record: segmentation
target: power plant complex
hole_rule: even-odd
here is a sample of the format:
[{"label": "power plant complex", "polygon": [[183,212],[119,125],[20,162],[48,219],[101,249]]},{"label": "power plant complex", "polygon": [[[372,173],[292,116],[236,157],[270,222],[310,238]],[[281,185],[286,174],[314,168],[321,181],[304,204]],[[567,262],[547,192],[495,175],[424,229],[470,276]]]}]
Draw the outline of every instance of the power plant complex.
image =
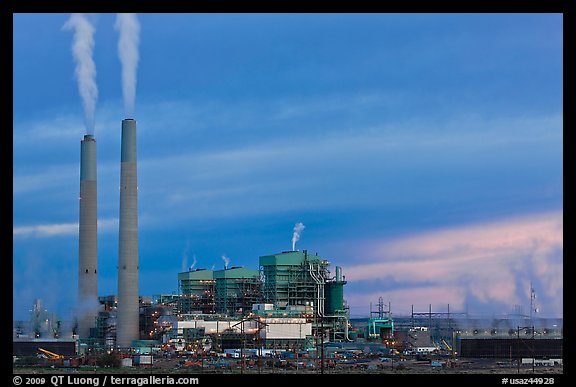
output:
[{"label": "power plant complex", "polygon": [[77,323],[75,333],[81,348],[103,348],[130,351],[143,340],[158,340],[158,344],[183,348],[198,340],[211,343],[212,349],[221,350],[236,346],[249,335],[261,345],[283,348],[303,348],[316,347],[319,331],[336,341],[349,341],[349,316],[344,298],[345,281],[340,267],[336,267],[332,275],[327,260],[316,254],[295,250],[296,234],[293,240],[293,250],[259,257],[259,269],[226,266],[221,270],[199,269],[178,273],[178,295],[164,295],[157,298],[154,303],[139,295],[138,274],[138,212],[136,120],[128,118],[122,121],[121,141],[118,276],[118,296],[98,297],[97,276],[98,257],[97,244],[96,143],[94,135],[86,135],[81,143],[79,265]]},{"label": "power plant complex", "polygon": [[98,355],[117,352],[124,366],[150,365],[154,356],[163,357],[177,355],[200,357],[221,356],[245,360],[250,357],[322,359],[333,365],[340,360],[368,353],[383,356],[443,356],[453,362],[457,358],[507,358],[519,365],[527,358],[555,359],[553,364],[562,364],[563,319],[539,319],[523,315],[487,320],[472,318],[464,313],[440,312],[413,312],[408,316],[394,316],[379,298],[377,311],[371,311],[368,319],[351,319],[344,289],[347,282],[340,266],[330,267],[330,262],[317,253],[295,250],[298,223],[291,250],[258,257],[258,267],[254,269],[236,266],[219,269],[196,268],[174,274],[178,282],[178,293],[143,296],[139,292],[138,253],[138,211],[136,121],[129,118],[122,121],[121,139],[118,274],[118,295],[98,295],[97,183],[96,174],[96,141],[93,135],[85,135],[81,142],[78,280],[78,299],[76,321],[63,322],[43,309],[40,299],[35,301],[30,321],[15,322],[13,333],[13,359],[36,355],[70,365],[93,364]]},{"label": "power plant complex", "polygon": [[[536,364],[536,359],[551,366],[561,365],[563,354],[563,319],[541,319],[520,312],[509,316],[485,318],[472,317],[465,313],[447,311],[412,311],[411,315],[398,316],[379,298],[375,312],[371,305],[368,318],[352,320],[345,296],[346,278],[341,266],[332,267],[329,259],[309,250],[297,250],[295,245],[304,224],[295,224],[291,251],[269,252],[254,258],[254,268],[226,265],[221,269],[193,268],[174,274],[179,290],[174,294],[142,295],[139,284],[137,124],[132,117],[121,121],[121,139],[117,294],[101,295],[98,289],[98,216],[96,140],[94,134],[86,134],[81,141],[77,303],[74,321],[63,321],[43,308],[41,299],[33,302],[29,321],[13,321],[13,367],[36,365],[71,367],[86,366],[111,366],[110,357],[120,362],[113,367],[151,367],[157,358],[159,362],[177,360],[163,369],[206,367],[229,369],[241,367],[243,371],[257,362],[259,371],[264,364],[271,369],[309,368],[314,369],[372,366],[381,369],[383,364],[413,360],[416,366],[427,359],[427,366],[462,367],[469,363],[460,359],[480,358],[501,360],[510,365]],[[132,55],[121,56],[125,81],[125,103],[133,106],[139,26],[132,14],[123,14],[118,20],[121,32],[119,51]],[[90,40],[79,45],[85,55],[93,45],[87,22],[75,14],[71,18]],[[80,73],[95,76],[92,58],[80,58],[88,70]],[[93,84],[85,79],[79,86]],[[133,116],[128,110],[123,116]]]}]

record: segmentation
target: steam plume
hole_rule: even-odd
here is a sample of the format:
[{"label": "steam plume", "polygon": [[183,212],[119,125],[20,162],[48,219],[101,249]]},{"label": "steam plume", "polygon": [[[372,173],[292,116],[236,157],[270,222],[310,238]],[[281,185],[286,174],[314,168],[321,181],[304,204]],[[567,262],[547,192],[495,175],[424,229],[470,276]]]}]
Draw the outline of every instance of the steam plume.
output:
[{"label": "steam plume", "polygon": [[194,254],[193,256],[193,260],[192,264],[189,268],[189,271],[191,271],[195,266],[197,262],[196,256]]},{"label": "steam plume", "polygon": [[139,50],[138,52],[140,25],[135,13],[119,13],[116,18],[115,29],[119,31],[118,52],[122,67],[122,84],[124,104],[125,114],[127,118],[132,117],[134,112],[136,85],[136,72],[139,59]]},{"label": "steam plume", "polygon": [[181,272],[183,272],[187,270],[188,268],[188,258],[189,244],[190,244],[188,239],[186,242],[186,246],[183,252],[182,257],[181,268]]},{"label": "steam plume", "polygon": [[75,72],[78,83],[79,94],[81,95],[84,111],[84,116],[87,134],[94,134],[95,118],[95,107],[98,94],[98,90],[95,79],[96,75],[96,67],[93,58],[94,41],[93,37],[95,30],[93,26],[83,14],[73,13],[62,28],[65,30],[74,30],[74,36],[72,50],[76,65]]},{"label": "steam plume", "polygon": [[294,227],[292,241],[292,251],[295,251],[295,246],[296,242],[300,239],[300,235],[302,231],[303,231],[305,227],[303,224],[304,223],[298,222]]},{"label": "steam plume", "polygon": [[229,257],[228,259],[225,255],[222,255],[222,260],[224,261],[225,267],[225,268],[229,268],[228,267],[230,261]]}]

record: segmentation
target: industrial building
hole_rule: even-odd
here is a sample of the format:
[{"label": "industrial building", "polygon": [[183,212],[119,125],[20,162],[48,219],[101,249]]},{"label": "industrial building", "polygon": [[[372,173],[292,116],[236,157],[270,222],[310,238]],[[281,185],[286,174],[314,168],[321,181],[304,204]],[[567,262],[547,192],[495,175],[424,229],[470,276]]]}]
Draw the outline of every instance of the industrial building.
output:
[{"label": "industrial building", "polygon": [[178,273],[179,301],[179,308],[180,312],[185,314],[196,313],[208,314],[215,313],[215,282],[212,270],[200,269],[195,269],[197,270]]},{"label": "industrial building", "polygon": [[213,272],[215,283],[215,309],[217,313],[223,314],[229,316],[244,316],[252,310],[252,305],[260,301],[260,288],[261,284],[259,271],[240,267],[233,267],[219,270]]},{"label": "industrial building", "polygon": [[301,251],[291,251],[278,254],[263,256],[259,257],[260,269],[263,279],[262,302],[274,304],[274,308],[279,310],[310,306],[315,315],[323,316],[345,315],[343,292],[343,286],[347,283],[343,279],[340,267],[336,267],[334,277],[330,278],[328,268],[329,262],[316,254],[312,255],[308,254],[307,250]]},{"label": "industrial building", "polygon": [[312,323],[305,318],[283,317],[273,317],[269,318],[258,316],[240,319],[230,319],[214,318],[214,316],[196,316],[191,318],[175,321],[167,336],[168,342],[173,343],[175,347],[180,349],[201,347],[205,350],[212,350],[221,352],[227,349],[242,348],[274,348],[278,349],[303,348],[312,335]]},{"label": "industrial building", "polygon": [[[347,306],[344,299],[344,287],[346,283],[340,267],[336,267],[332,276],[329,261],[316,254],[310,254],[305,250],[261,256],[259,269],[240,267],[226,267],[220,270],[198,269],[177,273],[179,292],[175,294],[152,297],[138,296],[136,310],[138,319],[136,323],[137,335],[129,344],[122,342],[122,294],[98,297],[99,308],[88,337],[78,336],[78,326],[71,329],[67,338],[76,338],[78,353],[90,350],[133,350],[144,340],[150,345],[159,347],[168,345],[174,348],[220,351],[241,346],[298,350],[317,347],[327,341],[349,341],[348,333],[350,326]],[[119,275],[125,271],[122,264],[119,268]],[[44,334],[42,338],[47,339],[49,335]]]},{"label": "industrial building", "polygon": [[308,254],[307,250],[301,251],[290,251],[277,254],[261,256],[259,260],[261,276],[263,281],[262,290],[262,301],[273,305],[275,310],[284,311],[294,311],[314,320],[313,328],[315,336],[328,337],[337,340],[348,340],[348,310],[344,303],[343,288],[346,283],[340,267],[336,267],[334,276],[330,276],[329,261],[324,259],[317,254]]},{"label": "industrial building", "polygon": [[202,269],[178,273],[178,280],[180,297],[179,310],[180,314],[209,314],[216,313],[231,316],[244,316],[250,312],[253,304],[260,302],[261,279],[259,271],[242,267],[232,267],[217,271]]},{"label": "industrial building", "polygon": [[[284,252],[259,257],[259,271],[238,266],[219,270],[196,269],[178,273],[179,299],[176,304],[170,297],[160,297],[173,306],[173,315],[180,319],[173,319],[173,331],[165,336],[163,340],[196,347],[200,341],[213,343],[214,348],[220,349],[238,345],[247,337],[249,343],[280,348],[303,348],[317,345],[318,337],[322,337],[326,340],[347,340],[349,324],[348,311],[344,299],[344,289],[345,281],[340,267],[335,268],[334,275],[330,276],[329,261],[316,254],[312,255],[305,250]],[[258,334],[253,330],[258,326]]]},{"label": "industrial building", "polygon": [[259,262],[264,282],[262,296],[263,302],[273,304],[276,309],[286,309],[290,307],[298,307],[311,306],[315,314],[323,315],[324,296],[324,284],[328,276],[327,266],[329,262],[316,255],[309,255],[305,249],[303,252],[293,251],[260,257]]},{"label": "industrial building", "polygon": [[474,358],[563,358],[563,324],[561,319],[517,318],[503,321],[502,319],[494,319],[491,325],[483,327],[479,324],[461,323],[454,334],[458,352],[461,357]]}]

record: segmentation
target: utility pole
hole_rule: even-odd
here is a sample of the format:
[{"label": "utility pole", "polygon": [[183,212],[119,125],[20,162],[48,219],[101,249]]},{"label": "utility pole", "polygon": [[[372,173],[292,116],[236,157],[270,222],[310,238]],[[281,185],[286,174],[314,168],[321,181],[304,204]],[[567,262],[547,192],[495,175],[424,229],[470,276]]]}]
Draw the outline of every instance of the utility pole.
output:
[{"label": "utility pole", "polygon": [[532,326],[532,365],[532,372],[534,375],[535,369],[535,347],[534,349],[535,343],[534,341],[535,337],[535,328],[536,327]]},{"label": "utility pole", "polygon": [[246,368],[246,335],[244,329],[244,322],[246,320],[241,321],[241,330],[243,341],[242,359],[242,373],[244,373]]},{"label": "utility pole", "polygon": [[261,333],[262,326],[260,321],[258,320],[257,322],[258,326],[257,331],[258,337],[257,335],[258,353],[258,372],[260,375],[261,371],[261,366],[262,352]]},{"label": "utility pole", "polygon": [[517,348],[517,372],[520,373],[520,336],[520,326],[518,326],[518,330],[517,333],[518,337]]},{"label": "utility pole", "polygon": [[258,326],[257,330],[258,334],[259,356],[258,360],[259,374],[260,372],[260,360],[261,356],[260,335],[260,331],[263,326],[269,325],[260,321],[260,320],[253,317],[248,317],[242,319],[237,323],[231,326],[240,325],[241,334],[243,341],[243,345],[241,349],[242,364],[241,373],[243,374],[246,368],[246,359],[245,355],[246,351],[246,336],[244,326],[245,322],[252,320],[257,322]]},{"label": "utility pole", "polygon": [[518,336],[518,373],[520,373],[520,363],[521,359],[520,348],[520,343],[524,341],[520,337],[520,329],[530,329],[532,330],[531,345],[530,347],[532,356],[532,368],[533,374],[535,371],[535,348],[534,344],[535,336],[535,327],[533,326],[526,326],[522,327],[518,326],[517,334]]},{"label": "utility pole", "polygon": [[535,306],[536,293],[533,287],[532,283],[530,283],[530,321],[531,325],[533,321],[533,313],[538,313],[539,310],[538,309],[536,305]]},{"label": "utility pole", "polygon": [[321,334],[320,338],[321,344],[320,342],[321,348],[321,374],[324,374],[324,332],[323,317],[319,317],[321,318]]},{"label": "utility pole", "polygon": [[314,336],[315,342],[315,346],[316,350],[315,352],[316,368],[317,371],[318,367],[319,358],[318,343],[318,311],[313,309],[314,315],[314,321],[313,326],[316,331]]}]

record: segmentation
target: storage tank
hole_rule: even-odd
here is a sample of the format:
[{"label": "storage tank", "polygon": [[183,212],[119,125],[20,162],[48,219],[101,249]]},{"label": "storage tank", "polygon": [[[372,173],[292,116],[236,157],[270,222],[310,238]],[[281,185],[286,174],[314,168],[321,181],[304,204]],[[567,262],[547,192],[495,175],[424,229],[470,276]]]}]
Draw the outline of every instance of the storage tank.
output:
[{"label": "storage tank", "polygon": [[325,285],[325,306],[324,311],[326,315],[333,315],[339,313],[344,310],[343,290],[344,282],[342,281],[336,281],[332,282],[327,282]]},{"label": "storage tank", "polygon": [[344,310],[344,304],[343,289],[346,282],[343,278],[342,274],[342,270],[340,266],[336,266],[335,275],[334,279],[325,283],[325,298],[324,313],[329,316],[336,314],[341,314]]}]

